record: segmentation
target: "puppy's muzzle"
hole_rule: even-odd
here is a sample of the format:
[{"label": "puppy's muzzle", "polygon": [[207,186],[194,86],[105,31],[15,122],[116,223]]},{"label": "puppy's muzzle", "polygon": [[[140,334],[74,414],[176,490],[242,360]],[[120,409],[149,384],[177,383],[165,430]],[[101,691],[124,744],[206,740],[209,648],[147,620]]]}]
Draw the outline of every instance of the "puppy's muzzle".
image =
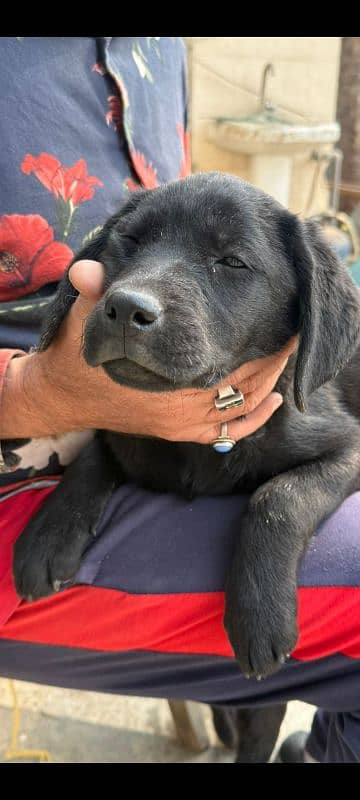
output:
[{"label": "puppy's muzzle", "polygon": [[129,358],[136,361],[140,358],[140,363],[151,361],[150,353],[154,345],[154,341],[164,319],[163,308],[155,296],[150,293],[126,289],[115,288],[108,294],[89,318],[85,334],[84,353],[85,359],[90,366],[98,366],[114,360]]},{"label": "puppy's muzzle", "polygon": [[124,325],[130,331],[140,331],[145,333],[154,327],[162,312],[162,307],[156,298],[149,294],[133,291],[126,291],[119,289],[115,289],[108,297],[105,304],[104,310],[107,320],[107,324],[110,328],[114,326]]}]

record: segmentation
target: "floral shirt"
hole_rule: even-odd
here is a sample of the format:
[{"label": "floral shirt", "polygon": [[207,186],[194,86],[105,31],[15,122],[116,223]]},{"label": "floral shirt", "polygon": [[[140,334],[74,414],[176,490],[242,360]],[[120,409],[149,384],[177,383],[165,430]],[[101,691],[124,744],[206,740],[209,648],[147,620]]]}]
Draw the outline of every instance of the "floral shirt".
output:
[{"label": "floral shirt", "polygon": [[[1,79],[0,108],[1,149],[0,157],[0,390],[8,361],[15,353],[14,347],[26,352],[37,343],[44,310],[66,268],[76,252],[119,207],[129,193],[141,187],[152,188],[162,183],[186,176],[190,171],[189,142],[187,128],[187,82],[185,45],[181,39],[169,37],[1,37],[0,42]],[[2,441],[3,460],[0,488],[29,477],[53,475],[74,458],[90,434],[86,432],[39,440]]]}]

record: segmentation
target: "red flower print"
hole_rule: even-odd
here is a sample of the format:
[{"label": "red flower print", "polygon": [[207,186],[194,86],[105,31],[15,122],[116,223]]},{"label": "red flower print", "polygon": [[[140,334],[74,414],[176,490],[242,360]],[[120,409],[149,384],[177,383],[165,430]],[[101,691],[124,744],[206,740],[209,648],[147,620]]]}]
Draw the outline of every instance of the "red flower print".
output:
[{"label": "red flower print", "polygon": [[105,69],[102,65],[97,62],[93,65],[91,72],[96,72],[102,76],[106,74],[106,70]]},{"label": "red flower print", "polygon": [[130,149],[133,149],[132,125],[128,93],[126,87],[122,78],[118,73],[113,73],[112,75],[120,96],[123,108],[123,115],[122,122],[128,144]]},{"label": "red flower print", "polygon": [[191,166],[190,143],[190,136],[188,131],[185,131],[184,126],[179,122],[176,127],[182,142],[183,152],[183,159],[181,165],[179,176],[178,175],[179,179],[187,177],[191,174]]},{"label": "red flower print", "polygon": [[131,150],[130,152],[133,164],[134,167],[143,187],[147,189],[152,189],[158,187],[159,185],[156,174],[157,170],[153,166],[151,161],[147,167],[144,154],[143,154],[138,151]]},{"label": "red flower print", "polygon": [[103,186],[102,182],[94,176],[87,175],[87,168],[85,160],[81,159],[71,167],[64,167],[58,159],[51,155],[46,153],[41,153],[37,158],[28,153],[21,164],[22,171],[26,174],[34,173],[37,178],[45,187],[51,191],[56,198],[61,197],[64,202],[71,202],[74,207],[87,200],[91,199],[94,194],[94,185]]},{"label": "red flower print", "polygon": [[92,198],[94,194],[94,186],[103,186],[103,184],[97,177],[87,175],[87,167],[85,159],[81,159],[70,168],[62,168],[64,176],[64,186],[65,190],[62,196],[65,202],[70,201],[76,206],[83,202]]},{"label": "red flower print", "polygon": [[134,182],[131,178],[127,178],[124,183],[127,189],[132,192],[138,191],[140,188],[140,186]]},{"label": "red flower print", "polygon": [[54,196],[56,200],[59,229],[64,240],[69,236],[74,214],[79,204],[92,198],[94,194],[94,186],[103,186],[103,184],[97,177],[88,175],[86,161],[82,158],[71,167],[64,167],[56,157],[46,153],[42,153],[37,157],[27,153],[21,165],[22,171],[27,175],[34,173],[38,179]]},{"label": "red flower print", "polygon": [[61,173],[61,162],[53,156],[42,152],[37,158],[29,154],[26,155],[21,165],[21,168],[24,173],[28,175],[33,172],[41,183],[57,197],[58,196],[63,183]]},{"label": "red flower print", "polygon": [[60,280],[73,257],[73,253],[67,245],[54,241],[53,230],[41,215],[15,215],[3,215],[0,219],[0,302],[8,301],[35,291],[45,284]]},{"label": "red flower print", "polygon": [[112,123],[121,135],[123,129],[122,116],[122,106],[120,98],[116,94],[108,97],[109,110],[106,115],[106,120],[108,127]]}]

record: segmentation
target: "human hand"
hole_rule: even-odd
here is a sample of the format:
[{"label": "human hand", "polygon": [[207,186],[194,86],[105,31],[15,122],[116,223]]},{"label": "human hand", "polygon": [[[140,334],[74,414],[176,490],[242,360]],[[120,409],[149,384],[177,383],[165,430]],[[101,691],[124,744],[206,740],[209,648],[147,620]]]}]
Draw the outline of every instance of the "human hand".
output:
[{"label": "human hand", "polygon": [[[190,389],[156,393],[137,390],[115,384],[100,367],[94,368],[87,365],[81,353],[83,328],[87,317],[102,294],[104,273],[100,262],[84,260],[74,263],[68,276],[79,294],[57,335],[46,351],[11,361],[15,369],[25,369],[24,385],[28,394],[36,386],[42,397],[37,403],[38,415],[43,432],[31,435],[59,434],[66,431],[96,428],[161,438],[173,441],[190,441],[209,445],[219,434],[221,422],[228,422],[228,435],[236,441],[254,432],[266,422],[282,402],[281,395],[272,391],[292,352],[296,349],[297,340],[294,336],[279,353],[244,364],[225,379],[222,384],[241,388],[245,401],[242,407],[220,413],[213,405],[219,386],[204,390]],[[20,366],[26,359],[27,365]]]}]

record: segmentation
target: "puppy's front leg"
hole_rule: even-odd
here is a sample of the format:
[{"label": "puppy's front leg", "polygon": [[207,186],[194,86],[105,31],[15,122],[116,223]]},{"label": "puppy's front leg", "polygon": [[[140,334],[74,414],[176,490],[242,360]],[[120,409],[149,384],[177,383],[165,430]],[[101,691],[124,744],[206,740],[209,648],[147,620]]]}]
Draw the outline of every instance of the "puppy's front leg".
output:
[{"label": "puppy's front leg", "polygon": [[62,481],[46,501],[38,513],[29,523],[15,544],[13,569],[16,589],[20,596],[33,600],[50,595],[61,588],[61,584],[72,581],[79,567],[82,555],[96,533],[96,526],[106,502],[115,486],[121,483],[119,469],[101,438],[97,437],[84,448],[77,458],[66,470]]},{"label": "puppy's front leg", "polygon": [[236,657],[243,672],[257,677],[269,675],[278,669],[294,648],[298,637],[297,620],[297,577],[299,561],[309,539],[322,519],[334,511],[349,494],[359,488],[360,458],[360,443],[354,435],[351,448],[341,450],[277,476],[259,488],[251,498],[248,509],[241,521],[241,529],[236,544],[226,588],[226,606],[224,624]]}]

